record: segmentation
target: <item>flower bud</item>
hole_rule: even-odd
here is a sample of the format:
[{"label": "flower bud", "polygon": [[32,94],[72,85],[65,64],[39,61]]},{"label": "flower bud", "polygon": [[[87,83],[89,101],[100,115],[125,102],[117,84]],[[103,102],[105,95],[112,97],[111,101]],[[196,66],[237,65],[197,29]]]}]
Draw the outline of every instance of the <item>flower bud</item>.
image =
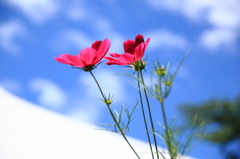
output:
[{"label": "flower bud", "polygon": [[163,101],[166,99],[162,98],[158,100],[161,102],[165,102]]},{"label": "flower bud", "polygon": [[164,84],[167,86],[172,86],[172,81],[170,81],[166,80],[165,82],[164,80]]},{"label": "flower bud", "polygon": [[157,68],[155,71],[155,73],[159,76],[163,76],[167,74],[167,70],[163,67],[159,67],[161,68]]},{"label": "flower bud", "polygon": [[109,99],[108,99],[104,101],[107,105],[110,105],[113,101]]}]

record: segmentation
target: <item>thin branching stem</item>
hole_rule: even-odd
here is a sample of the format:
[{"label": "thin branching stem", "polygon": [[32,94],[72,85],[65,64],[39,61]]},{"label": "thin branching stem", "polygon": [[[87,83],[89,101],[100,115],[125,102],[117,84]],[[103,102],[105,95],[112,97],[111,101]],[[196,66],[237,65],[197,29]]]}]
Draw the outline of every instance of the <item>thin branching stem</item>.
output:
[{"label": "thin branching stem", "polygon": [[162,76],[159,76],[158,80],[159,84],[158,82],[159,87],[159,91],[160,95],[159,100],[160,103],[163,116],[164,123],[165,127],[165,131],[167,138],[166,140],[168,148],[170,153],[171,159],[173,159],[173,155],[171,142],[170,138],[169,129],[168,127],[166,114],[164,104],[164,100],[162,94],[163,93],[162,90]]},{"label": "thin branching stem", "polygon": [[140,81],[139,72],[137,72],[138,82],[138,86],[140,101],[142,110],[143,120],[144,118],[144,123],[145,127],[148,140],[152,156],[153,159],[154,159],[154,153],[153,155],[152,145],[150,139],[149,132],[146,120],[146,117],[143,104],[141,90],[140,85]]},{"label": "thin branching stem", "polygon": [[[106,104],[109,111],[111,115],[111,116],[120,132],[120,133],[128,144],[132,150],[138,158],[139,159],[140,159],[140,158],[137,153],[132,146],[126,137],[120,126],[117,121],[115,117],[114,116],[114,115],[111,110],[110,105],[105,102],[104,103]],[[97,80],[91,71],[89,71],[97,85],[103,98],[105,101],[107,100],[103,93],[103,92]]]},{"label": "thin branching stem", "polygon": [[150,121],[153,133],[154,143],[156,151],[157,157],[159,159],[158,148],[157,141],[155,133],[155,130],[152,117],[151,112],[150,104],[148,98],[147,92],[146,91],[146,87],[144,81],[143,74],[142,76],[142,71],[139,71],[141,79],[141,81],[143,85],[144,94],[146,99],[148,110],[149,115],[150,119]]},{"label": "thin branching stem", "polygon": [[160,101],[163,116],[165,128],[165,132],[167,137],[167,145],[171,155],[171,159],[172,157],[172,152],[173,154],[172,149],[170,138],[169,130],[167,122],[165,110],[164,104],[163,100],[161,103]]}]

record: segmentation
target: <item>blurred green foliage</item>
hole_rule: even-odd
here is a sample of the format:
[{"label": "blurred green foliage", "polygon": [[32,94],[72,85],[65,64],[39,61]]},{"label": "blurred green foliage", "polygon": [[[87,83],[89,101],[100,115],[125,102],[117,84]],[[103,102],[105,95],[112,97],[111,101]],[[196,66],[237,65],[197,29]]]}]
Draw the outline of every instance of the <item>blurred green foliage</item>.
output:
[{"label": "blurred green foliage", "polygon": [[[186,126],[190,128],[192,126],[192,122],[197,115],[196,126],[205,121],[204,129],[205,133],[207,130],[207,135],[205,135],[204,139],[213,143],[219,144],[224,151],[226,159],[240,159],[240,94],[235,99],[231,101],[225,100],[210,100],[206,102],[197,104],[184,104],[180,106],[180,110],[184,113]],[[230,143],[235,143],[235,150],[228,147],[232,144]]]}]

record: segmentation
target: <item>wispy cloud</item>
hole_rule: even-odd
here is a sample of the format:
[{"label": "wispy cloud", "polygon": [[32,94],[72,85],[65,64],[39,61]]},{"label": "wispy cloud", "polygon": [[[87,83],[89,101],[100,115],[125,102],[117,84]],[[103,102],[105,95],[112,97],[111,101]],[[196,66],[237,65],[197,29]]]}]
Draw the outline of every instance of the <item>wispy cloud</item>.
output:
[{"label": "wispy cloud", "polygon": [[83,20],[86,19],[86,14],[83,9],[80,9],[76,7],[70,7],[72,8],[68,8],[66,12],[67,17],[72,20],[77,21]]},{"label": "wispy cloud", "polygon": [[[192,20],[205,20],[209,22],[214,25],[222,24],[226,25],[238,25],[239,27],[239,19],[240,15],[238,13],[240,12],[239,9],[240,2],[237,0],[222,1],[214,0],[208,1],[210,0],[184,0],[180,1],[172,0],[147,0],[146,2],[152,7],[156,9],[164,9],[178,14],[179,13]],[[231,22],[227,24],[226,23],[226,21]]]},{"label": "wispy cloud", "polygon": [[1,86],[10,91],[15,93],[19,93],[22,89],[22,83],[21,85],[20,81],[14,79],[10,79],[4,78],[5,79],[1,79],[0,84]]},{"label": "wispy cloud", "polygon": [[188,49],[189,45],[189,43],[183,36],[175,34],[169,31],[165,30],[158,30],[154,31],[148,32],[144,34],[146,38],[149,37],[151,38],[148,49],[153,49],[160,48],[165,47],[163,48],[169,47],[171,48],[186,49],[184,50]]},{"label": "wispy cloud", "polygon": [[59,4],[52,0],[8,0],[7,2],[15,6],[25,14],[32,22],[37,23],[37,24],[42,23],[48,20],[55,15],[59,9],[58,6],[59,8]]},{"label": "wispy cloud", "polygon": [[65,8],[66,10],[64,12],[66,15],[68,19],[75,21],[87,20],[88,18],[87,19],[89,12],[89,11],[86,6],[85,3],[87,1],[72,0],[70,0],[65,3]]},{"label": "wispy cloud", "polygon": [[71,108],[67,110],[66,114],[69,116],[70,116],[75,119],[86,122],[95,124],[95,123],[99,122],[98,120],[101,116],[103,112],[102,108],[104,107],[98,106],[102,104],[101,103],[97,104],[95,104],[88,102],[84,99],[76,100],[73,102],[69,102],[72,104]]},{"label": "wispy cloud", "polygon": [[128,39],[124,39],[124,37],[113,29],[113,25],[112,25],[111,21],[110,21],[106,18],[100,18],[93,22],[94,27],[95,26],[99,26],[96,29],[97,32],[99,32],[101,37],[108,38],[110,41],[111,39],[111,46],[109,52],[113,52],[122,53],[123,51],[123,42]]},{"label": "wispy cloud", "polygon": [[[59,51],[68,50],[72,50],[73,48],[80,51],[82,49],[87,47],[91,47],[91,44],[97,40],[95,39],[93,39],[89,36],[82,32],[78,30],[69,29],[67,30],[62,32],[51,40],[52,45],[51,45],[54,50]],[[81,53],[79,52],[78,52],[74,54],[76,54]],[[68,53],[72,54],[70,52],[66,52]],[[73,54],[75,53],[72,53]]]},{"label": "wispy cloud", "polygon": [[[180,14],[193,21],[198,23],[202,22],[210,24],[212,28],[208,30],[204,30],[200,36],[199,40],[203,47],[210,49],[214,48],[215,49],[221,49],[222,44],[230,46],[234,45],[237,39],[233,34],[238,34],[240,26],[240,2],[237,0],[222,1],[214,0],[208,1],[210,0],[193,0],[195,1],[189,0],[178,1],[172,0],[160,0],[162,1],[154,0],[147,0],[146,2],[152,7],[156,9],[164,9],[173,13]],[[220,37],[222,38],[223,34],[227,36],[226,39],[217,39]]]},{"label": "wispy cloud", "polygon": [[6,51],[8,53],[12,55],[17,56],[20,54],[21,50],[21,48],[15,41],[17,37],[22,36],[26,33],[26,29],[24,25],[19,21],[15,20],[13,20],[8,22],[0,24],[0,47]]},{"label": "wispy cloud", "polygon": [[237,35],[233,30],[225,29],[214,29],[210,30],[204,31],[200,37],[200,44],[207,48],[212,50],[216,50],[220,48],[222,48],[222,49],[230,46],[233,47],[237,39]]},{"label": "wispy cloud", "polygon": [[78,48],[81,48],[90,47],[91,45],[94,41],[88,36],[84,33],[79,31],[73,30],[67,30],[69,31],[63,32],[62,36],[64,40],[68,43],[66,44],[71,44]]},{"label": "wispy cloud", "polygon": [[36,79],[32,79],[29,83],[29,87],[32,91],[39,92],[38,100],[40,105],[42,105],[53,109],[57,109],[64,105],[66,101],[67,97],[66,95],[61,88],[54,83],[46,79],[40,78],[34,78]]},{"label": "wispy cloud", "polygon": [[[72,92],[71,95],[71,100],[68,100],[68,104],[72,106],[67,110],[66,114],[78,120],[84,121],[92,123],[96,123],[99,122],[98,120],[107,110],[103,102],[101,102],[102,97],[98,88],[94,80],[90,74],[91,73],[83,72],[80,77],[79,80],[79,84],[81,92],[81,96],[78,91],[77,95]],[[97,79],[102,89],[104,94],[107,95],[110,93],[113,95],[114,101],[114,107],[117,106],[121,106],[124,102],[126,98],[126,92],[124,84],[119,76],[120,75],[114,75],[114,72],[112,72],[108,70],[100,69],[102,70],[95,70],[93,71],[94,75]]]},{"label": "wispy cloud", "polygon": [[[114,75],[114,72],[113,72],[106,70],[100,69],[102,70],[95,71],[94,74],[96,77],[103,90],[103,94],[104,92],[107,96],[109,92],[112,95],[114,95],[114,101],[116,102],[120,102],[122,105],[122,101],[124,100],[126,92],[125,92],[123,83],[119,77],[119,75]],[[80,84],[81,84],[86,88],[84,89],[86,92],[86,96],[90,96],[93,98],[102,98],[97,86],[94,81],[90,74],[86,75],[87,74],[80,76]]]},{"label": "wispy cloud", "polygon": [[240,25],[240,2],[237,0],[222,1],[218,1],[216,0],[214,4],[213,2],[209,7],[210,8],[208,13],[206,16],[207,21],[214,26],[217,27],[232,29],[239,29]]},{"label": "wispy cloud", "polygon": [[[111,42],[111,46],[109,50],[109,52],[113,52],[122,53],[123,51],[123,42],[127,39],[125,39],[119,34],[113,31],[112,32],[111,25],[105,20],[99,20],[92,25],[98,25],[97,31],[100,35],[96,37],[94,37],[90,36],[85,33],[78,30],[73,30],[70,29],[61,33],[55,38],[52,41],[52,45],[53,49],[59,51],[68,50],[72,50],[72,48],[74,48],[80,51],[82,49],[87,47],[91,47],[91,44],[95,42],[96,40],[103,40],[107,37]],[[99,37],[102,37],[102,39],[99,39]],[[80,52],[75,53],[76,54]]]}]

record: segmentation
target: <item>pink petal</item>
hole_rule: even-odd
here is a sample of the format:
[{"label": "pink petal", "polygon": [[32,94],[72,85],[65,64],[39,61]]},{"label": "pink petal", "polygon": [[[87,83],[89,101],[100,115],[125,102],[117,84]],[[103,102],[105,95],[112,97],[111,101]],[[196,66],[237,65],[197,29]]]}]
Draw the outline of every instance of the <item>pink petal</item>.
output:
[{"label": "pink petal", "polygon": [[101,44],[97,49],[95,54],[96,58],[94,61],[94,63],[98,63],[100,60],[101,62],[101,60],[107,53],[110,47],[111,42],[109,41],[111,40],[106,39],[105,40],[101,42]]},{"label": "pink petal", "polygon": [[65,61],[65,60],[58,57],[54,57],[55,60],[61,63],[68,64],[69,64],[69,63]]},{"label": "pink petal", "polygon": [[80,58],[82,62],[84,62],[86,65],[97,64],[92,62],[96,59],[96,50],[92,48],[89,47],[81,50]]},{"label": "pink petal", "polygon": [[120,54],[114,53],[109,53],[110,56],[117,58],[121,56]]},{"label": "pink petal", "polygon": [[144,53],[144,43],[142,43],[136,47],[135,52],[135,60],[139,60],[143,57]]},{"label": "pink petal", "polygon": [[144,42],[144,37],[142,35],[138,34],[135,38],[135,47],[136,47],[140,44]]},{"label": "pink petal", "polygon": [[83,54],[78,54],[77,57],[79,58],[80,64],[81,62],[84,68],[87,64],[82,55]]},{"label": "pink petal", "polygon": [[147,47],[149,42],[150,42],[150,38],[148,38],[144,44],[144,51],[143,49],[144,53]]},{"label": "pink petal", "polygon": [[102,42],[103,41],[98,41],[98,40],[94,42],[91,47],[95,49],[96,50],[99,48]]},{"label": "pink petal", "polygon": [[124,64],[123,64],[118,60],[114,58],[110,57],[103,57],[107,60],[109,61],[105,63],[108,65],[126,65]]},{"label": "pink petal", "polygon": [[135,41],[133,40],[128,40],[123,43],[124,48],[124,52],[127,53],[134,54],[135,46]]},{"label": "pink petal", "polygon": [[123,54],[118,58],[120,62],[126,64],[126,65],[130,64],[134,62],[134,56],[129,53],[125,53]]},{"label": "pink petal", "polygon": [[105,57],[103,58],[110,61],[114,60],[118,60],[112,57]]},{"label": "pink petal", "polygon": [[[78,64],[79,66],[78,67],[82,67],[86,66],[86,64],[82,59],[82,55],[81,54],[77,54],[76,57],[78,60]],[[81,65],[82,66],[80,66],[80,65]]]},{"label": "pink petal", "polygon": [[74,66],[78,66],[79,65],[79,61],[77,57],[69,54],[63,54],[59,56],[61,57],[59,58],[55,58],[57,61],[62,63],[67,64]]},{"label": "pink petal", "polygon": [[135,50],[135,60],[140,60],[144,55],[144,54],[149,42],[150,42],[150,38],[148,38],[144,44],[144,42],[138,45]]},{"label": "pink petal", "polygon": [[118,61],[114,62],[110,61],[105,63],[108,65],[127,65],[123,63],[121,63]]}]

